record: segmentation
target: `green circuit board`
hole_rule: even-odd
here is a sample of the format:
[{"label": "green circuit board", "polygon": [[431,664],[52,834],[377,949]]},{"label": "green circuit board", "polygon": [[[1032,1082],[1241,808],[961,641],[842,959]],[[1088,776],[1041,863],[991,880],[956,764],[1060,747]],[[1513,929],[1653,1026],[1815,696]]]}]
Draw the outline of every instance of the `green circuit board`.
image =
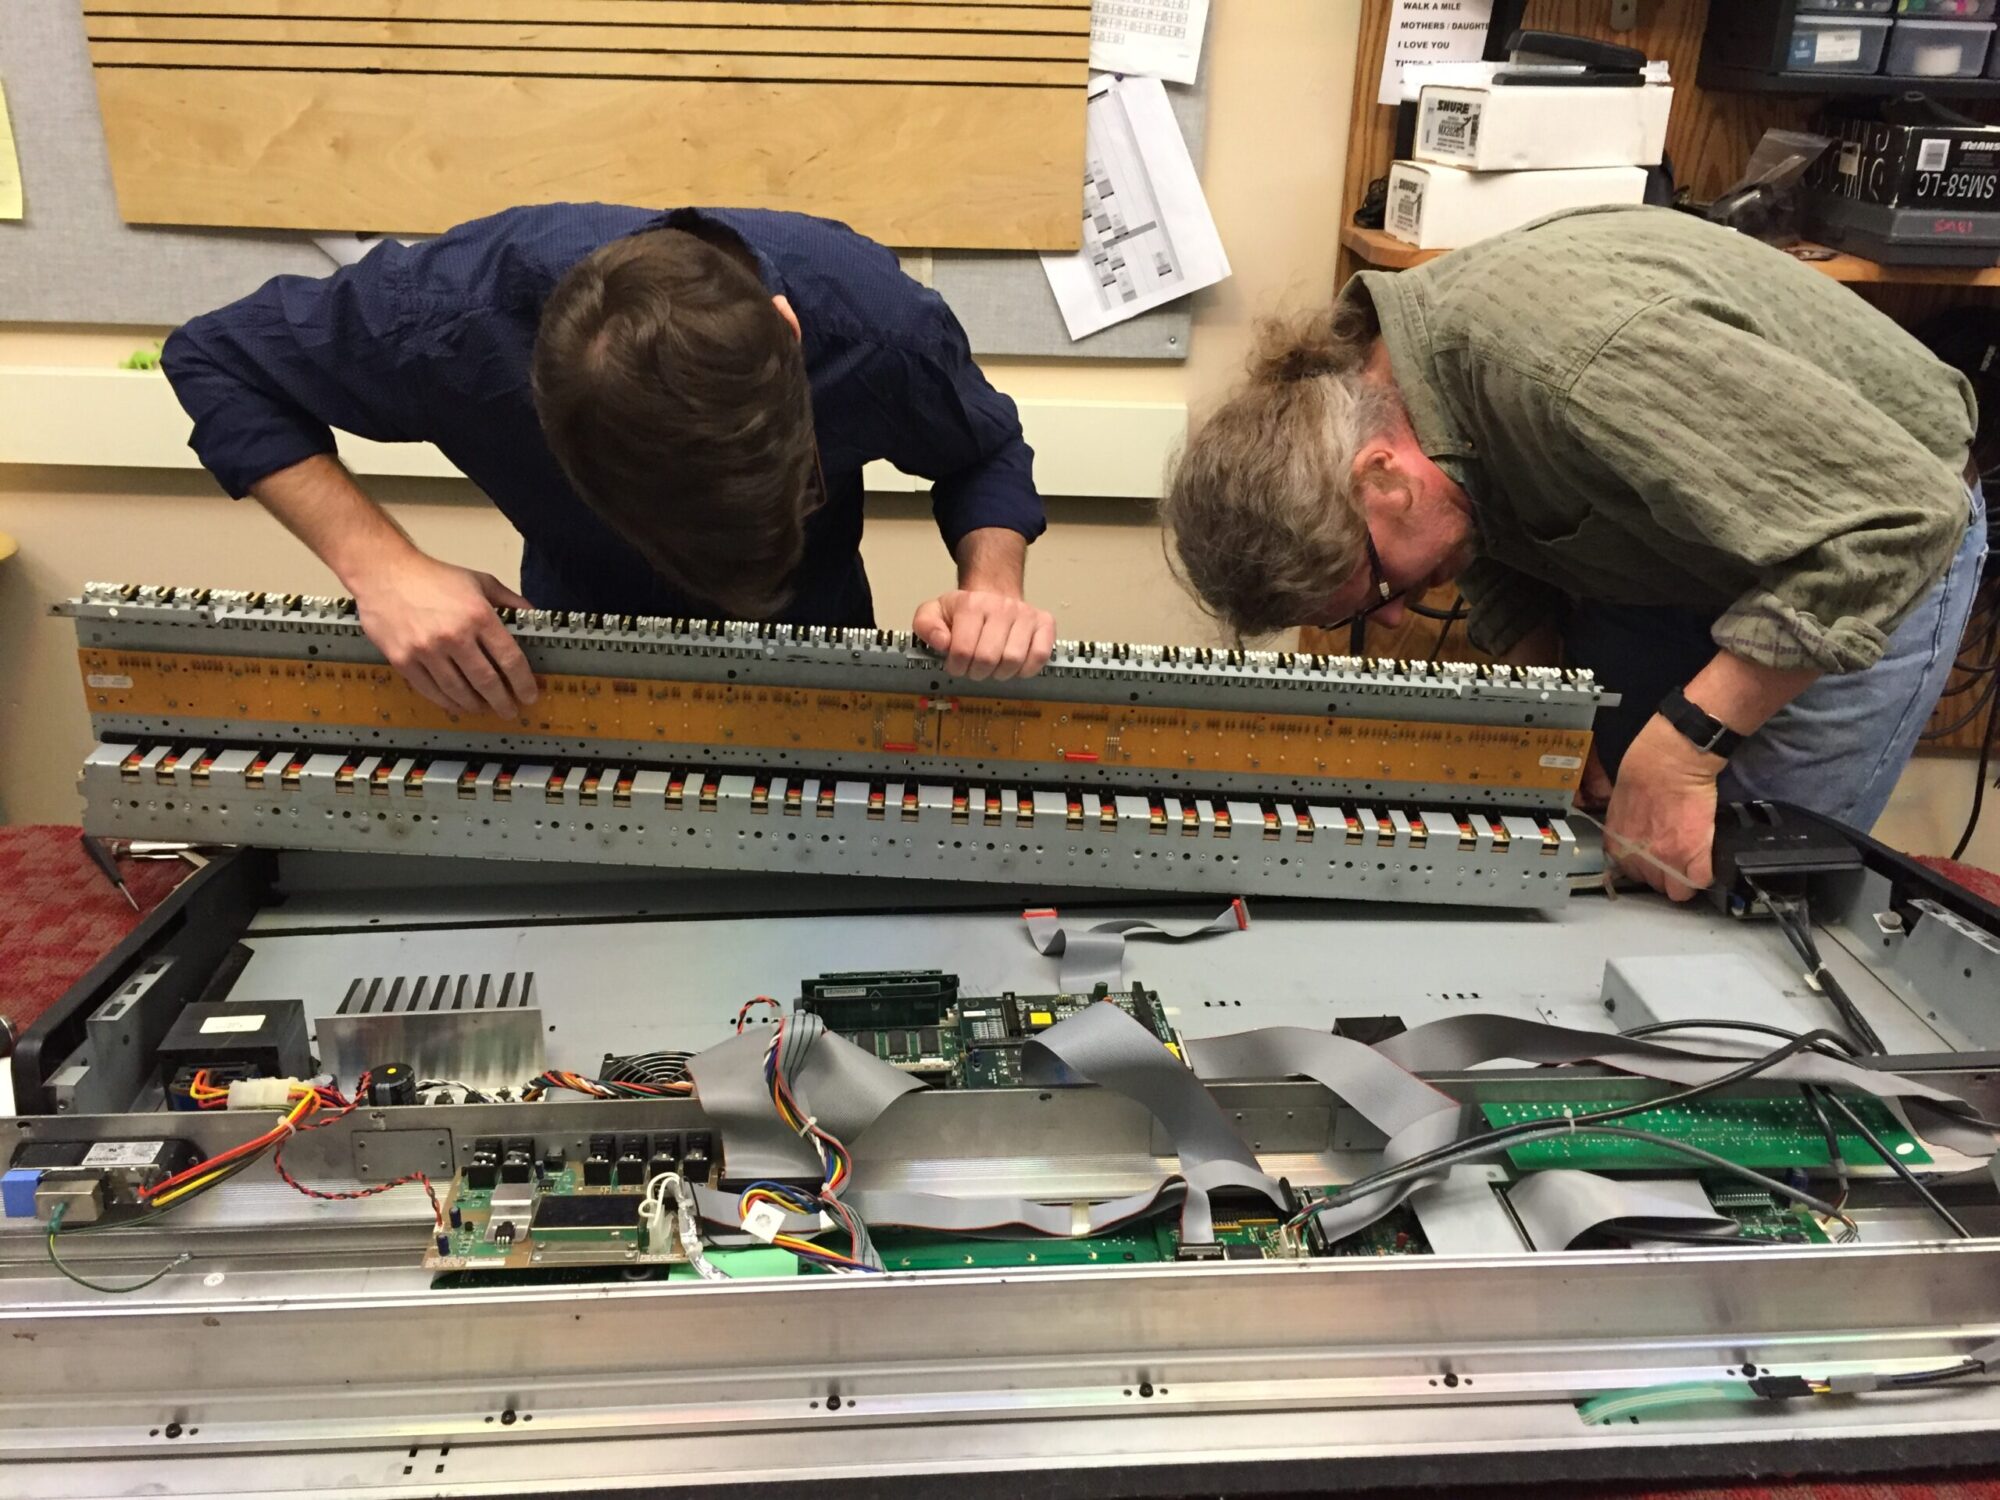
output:
[{"label": "green circuit board", "polygon": [[[988,1269],[1164,1263],[1179,1259],[1178,1221],[1170,1213],[1144,1225],[1078,1240],[970,1240],[953,1236],[883,1231],[874,1237],[886,1268],[893,1271]],[[1298,1232],[1284,1230],[1276,1211],[1216,1220],[1217,1259],[1227,1262],[1302,1259],[1316,1254]],[[1324,1253],[1336,1257],[1428,1254],[1430,1249],[1411,1210],[1401,1206],[1372,1226],[1329,1247]],[[1309,1202],[1318,1192],[1306,1191],[1301,1197]]]},{"label": "green circuit board", "polygon": [[1165,1044],[1176,1048],[1178,1040],[1160,996],[1141,985],[1114,991],[1102,983],[1087,993],[961,997],[958,976],[925,969],[826,974],[804,982],[798,1008],[820,1017],[828,1028],[888,1064],[938,1088],[1014,1088],[1023,1086],[1022,1059],[1025,1044],[1039,1033],[1103,1000],[1118,1006]]},{"label": "green circuit board", "polygon": [[[1680,1139],[1753,1169],[1830,1167],[1827,1145],[1816,1116],[1803,1098],[1756,1100],[1713,1100],[1642,1112],[1612,1123]],[[1640,1141],[1582,1132],[1531,1142],[1509,1150],[1508,1159],[1517,1170],[1558,1167],[1607,1170],[1688,1169],[1689,1157]],[[1525,1101],[1482,1105],[1486,1121],[1495,1127],[1562,1118],[1618,1107],[1616,1101]],[[1905,1165],[1928,1165],[1933,1158],[1877,1099],[1844,1099]],[[1836,1116],[1836,1134],[1846,1161],[1857,1166],[1878,1165],[1880,1160],[1862,1136]]]},{"label": "green circuit board", "polygon": [[425,1267],[438,1271],[496,1272],[525,1270],[567,1260],[577,1263],[669,1264],[683,1259],[677,1245],[648,1245],[637,1216],[639,1189],[585,1186],[577,1164],[569,1163],[561,1172],[540,1176],[533,1209],[522,1218],[523,1232],[496,1237],[492,1232],[494,1189],[471,1187],[461,1173],[446,1197],[446,1212],[459,1220],[426,1255]]},{"label": "green circuit board", "polygon": [[1158,993],[1136,984],[1129,990],[1111,991],[1101,984],[1090,993],[1029,996],[1009,993],[987,999],[961,999],[954,1020],[961,1065],[956,1076],[959,1086],[970,1088],[1010,1088],[1022,1086],[1022,1052],[1026,1041],[1095,1003],[1107,1001],[1119,1007],[1166,1045],[1177,1049],[1177,1037]]},{"label": "green circuit board", "polygon": [[1705,1183],[1711,1202],[1719,1213],[1736,1220],[1744,1238],[1795,1243],[1827,1244],[1831,1240],[1810,1212],[1753,1190],[1743,1190],[1740,1183],[1709,1180]]}]

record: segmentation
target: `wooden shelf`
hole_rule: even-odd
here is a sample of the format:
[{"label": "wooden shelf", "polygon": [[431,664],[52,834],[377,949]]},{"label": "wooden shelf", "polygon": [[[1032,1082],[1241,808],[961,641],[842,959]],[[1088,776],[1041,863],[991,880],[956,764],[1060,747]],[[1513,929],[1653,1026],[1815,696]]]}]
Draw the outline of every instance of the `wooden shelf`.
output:
[{"label": "wooden shelf", "polygon": [[1449,252],[1439,250],[1420,250],[1382,230],[1366,229],[1349,223],[1341,228],[1340,237],[1342,245],[1367,264],[1378,269],[1406,270]]},{"label": "wooden shelf", "polygon": [[[1928,266],[1891,266],[1836,251],[1831,259],[1802,261],[1835,280],[1849,284],[1924,285],[1959,287],[2000,287],[2000,266],[1984,267]],[[1381,230],[1364,229],[1350,224],[1342,228],[1340,239],[1343,246],[1368,265],[1382,269],[1405,270],[1447,253],[1441,250],[1419,250]]]},{"label": "wooden shelf", "polygon": [[1971,287],[2000,287],[2000,266],[1904,266],[1888,265],[1836,251],[1831,259],[1804,262],[1836,280],[1850,284],[1921,285]]}]

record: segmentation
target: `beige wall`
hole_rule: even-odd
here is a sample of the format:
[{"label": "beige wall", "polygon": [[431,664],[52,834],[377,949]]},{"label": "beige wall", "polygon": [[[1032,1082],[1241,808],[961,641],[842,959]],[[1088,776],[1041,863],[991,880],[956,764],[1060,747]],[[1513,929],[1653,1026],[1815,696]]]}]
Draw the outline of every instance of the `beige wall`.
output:
[{"label": "beige wall", "polygon": [[[1254,312],[1326,295],[1332,275],[1360,0],[1229,0],[1211,11],[1209,126],[1202,175],[1235,272],[1231,280],[1195,299],[1195,334],[1186,364],[999,360],[987,366],[997,385],[1020,397],[1187,401],[1197,407],[1226,387],[1242,361]],[[87,739],[66,623],[47,619],[43,607],[91,578],[204,583],[214,586],[328,590],[328,575],[256,509],[231,505],[201,476],[166,472],[0,468],[0,530],[18,539],[21,554],[0,566],[0,812],[12,821],[74,819],[73,774]],[[1054,498],[1050,506],[1054,530],[1033,552],[1030,588],[1071,637],[1162,641],[1203,639],[1209,632],[1166,575],[1156,531],[1139,504]],[[385,479],[373,487],[422,545],[444,557],[513,577],[518,556],[515,536],[465,483]],[[949,566],[920,499],[887,496],[872,502],[866,552],[883,622],[901,622],[926,595],[949,586]],[[1881,830],[1889,842],[1921,850],[1949,850],[1970,795],[1970,767],[1960,760],[1914,767]],[[112,364],[160,330],[0,327],[0,363]],[[1996,807],[1972,856],[2000,869],[2000,807]]]}]

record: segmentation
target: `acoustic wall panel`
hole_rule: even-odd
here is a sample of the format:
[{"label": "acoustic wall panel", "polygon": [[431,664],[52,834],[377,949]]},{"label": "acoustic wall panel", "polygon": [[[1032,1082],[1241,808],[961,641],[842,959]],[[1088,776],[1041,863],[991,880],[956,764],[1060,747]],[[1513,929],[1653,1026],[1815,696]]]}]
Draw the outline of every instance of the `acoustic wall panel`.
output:
[{"label": "acoustic wall panel", "polygon": [[752,205],[824,213],[890,244],[936,248],[1049,250],[1076,246],[1089,30],[1089,0],[771,3],[767,0],[86,0],[83,12],[121,213],[128,222],[425,234],[513,204],[559,199]]}]

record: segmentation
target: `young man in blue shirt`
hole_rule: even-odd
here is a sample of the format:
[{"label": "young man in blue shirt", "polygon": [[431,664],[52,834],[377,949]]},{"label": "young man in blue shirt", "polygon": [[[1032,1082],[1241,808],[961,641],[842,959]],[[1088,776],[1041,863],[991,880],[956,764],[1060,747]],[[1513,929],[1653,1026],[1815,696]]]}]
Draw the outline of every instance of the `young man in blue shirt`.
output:
[{"label": "young man in blue shirt", "polygon": [[[390,241],[328,278],[283,277],[172,334],[162,364],[194,426],[191,446],[232,497],[254,496],[329,565],[356,601],[366,633],[421,694],[457,712],[515,714],[536,696],[530,669],[494,612],[500,605],[847,626],[875,623],[861,555],[863,465],[878,458],[933,482],[933,512],[958,568],[958,586],[920,607],[912,627],[961,676],[1007,678],[1037,672],[1051,654],[1053,618],[1023,600],[1025,550],[1046,524],[1014,404],[987,384],[944,301],[903,275],[890,251],[833,222],[780,212],[557,204],[509,210],[408,248]],[[334,427],[379,441],[430,441],[491,498],[523,536],[522,597],[493,578],[421,553],[334,457]]]}]

